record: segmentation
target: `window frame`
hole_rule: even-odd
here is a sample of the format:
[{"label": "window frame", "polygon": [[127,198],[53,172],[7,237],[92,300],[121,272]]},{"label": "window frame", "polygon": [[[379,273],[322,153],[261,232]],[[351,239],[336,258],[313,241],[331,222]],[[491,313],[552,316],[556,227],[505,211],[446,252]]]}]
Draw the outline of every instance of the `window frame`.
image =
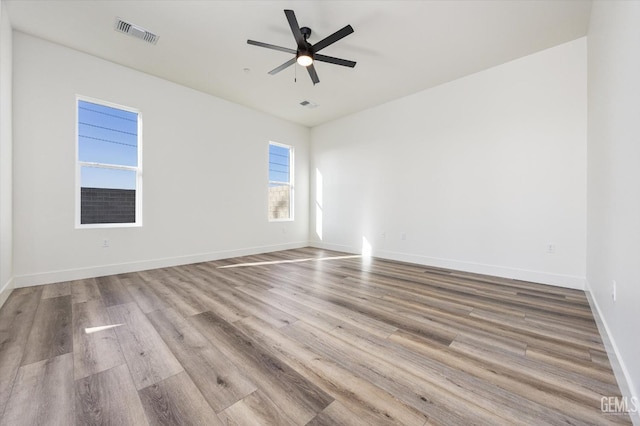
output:
[{"label": "window frame", "polygon": [[[140,110],[134,108],[103,100],[80,95],[76,95],[75,100],[75,214],[75,229],[115,228],[123,228],[142,227],[142,143],[143,139],[142,134],[142,116]],[[79,161],[79,101],[88,102],[137,114],[137,167],[105,163]],[[92,167],[104,169],[119,170],[136,172],[135,205],[135,222],[123,223],[101,223],[81,224],[81,173],[82,167]]]},{"label": "window frame", "polygon": [[[293,146],[272,141],[269,141],[268,147],[267,164],[268,179],[267,188],[267,217],[269,222],[287,222],[294,221],[294,214],[295,210],[294,205],[294,159],[295,151]],[[289,151],[289,182],[273,181],[269,178],[270,149],[271,145],[288,149]],[[289,186],[289,218],[270,218],[269,203],[269,192],[270,184],[277,184]]]}]

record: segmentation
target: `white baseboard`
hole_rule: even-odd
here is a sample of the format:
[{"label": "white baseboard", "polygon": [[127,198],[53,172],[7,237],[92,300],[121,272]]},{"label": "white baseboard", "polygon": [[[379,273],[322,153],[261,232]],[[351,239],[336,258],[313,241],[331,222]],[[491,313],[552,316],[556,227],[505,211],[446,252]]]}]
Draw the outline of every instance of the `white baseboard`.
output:
[{"label": "white baseboard", "polygon": [[[284,244],[252,247],[183,256],[117,264],[103,265],[84,268],[62,270],[33,274],[18,275],[13,277],[13,287],[17,288],[110,275],[216,260],[228,258],[298,248],[309,246],[351,253],[361,254],[361,249],[342,245],[313,241],[304,241]],[[377,250],[371,254],[376,257],[456,270],[502,277],[527,281],[575,289],[584,290],[585,279],[581,277],[556,274],[469,262],[382,250]]]},{"label": "white baseboard", "polygon": [[43,273],[21,275],[15,276],[13,281],[16,288],[55,283],[131,272],[203,262],[235,257],[299,248],[308,246],[308,241],[283,244],[243,248],[191,255],[126,263],[114,264],[75,269],[61,270]]},{"label": "white baseboard", "polygon": [[[626,366],[615,342],[605,319],[602,314],[596,299],[592,296],[590,286],[587,280],[585,292],[600,334],[602,337],[608,357],[622,395],[629,400],[635,397],[636,401],[640,401],[640,392],[636,389]],[[636,411],[634,413],[630,413],[633,425],[640,426],[640,412]]]},{"label": "white baseboard", "polygon": [[14,282],[13,278],[11,278],[1,287],[0,288],[0,307],[4,306],[3,305],[6,301],[14,287]]},{"label": "white baseboard", "polygon": [[[487,275],[532,282],[579,290],[584,290],[585,286],[585,278],[577,276],[558,274],[493,265],[464,261],[431,257],[420,255],[383,250],[373,250],[372,255],[381,258],[406,262],[429,266]],[[362,253],[361,248],[340,245],[315,241],[308,243],[313,247],[321,248],[352,253]]]}]

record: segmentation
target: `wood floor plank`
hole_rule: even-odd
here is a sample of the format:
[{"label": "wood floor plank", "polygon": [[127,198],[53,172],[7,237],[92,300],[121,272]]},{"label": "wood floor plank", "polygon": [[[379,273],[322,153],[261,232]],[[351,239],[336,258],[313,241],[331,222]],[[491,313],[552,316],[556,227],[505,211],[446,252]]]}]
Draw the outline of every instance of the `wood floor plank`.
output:
[{"label": "wood floor plank", "polygon": [[[172,267],[159,270],[163,275],[159,281],[163,284],[165,289],[186,304],[190,309],[190,311],[185,311],[183,315],[192,315],[203,312],[210,308],[204,303],[202,292],[190,282],[190,280],[185,278],[180,274],[176,272]],[[153,270],[148,273],[153,273]]]},{"label": "wood floor plank", "polygon": [[[391,268],[391,271],[378,271],[374,269],[368,272],[366,276],[372,283],[386,287],[402,290],[410,300],[436,299],[458,304],[462,302],[464,306],[505,313],[522,314],[523,304],[508,303],[494,296],[493,298],[481,295],[469,285],[462,285],[453,280],[439,276],[426,277],[423,273],[421,278],[414,276],[409,278],[405,275],[408,271],[404,269],[400,270]],[[357,266],[344,268],[348,270],[361,271]],[[514,294],[512,291],[507,294]]]},{"label": "wood floor plank", "polygon": [[257,390],[256,386],[220,351],[214,346],[188,322],[172,309],[154,311],[147,316],[164,341],[200,390],[207,401],[215,411],[219,412]]},{"label": "wood floor plank", "polygon": [[277,288],[268,290],[283,297],[287,297],[313,309],[319,310],[331,316],[340,321],[352,324],[382,337],[386,337],[396,331],[397,327],[392,326],[376,319],[334,304],[312,296],[309,296],[300,292],[292,292]]},{"label": "wood floor plank", "polygon": [[297,321],[297,318],[279,309],[264,303],[249,295],[240,291],[235,290],[223,291],[217,293],[229,305],[242,307],[249,315],[257,317],[271,324],[275,327],[284,327]]},{"label": "wood floor plank", "polygon": [[128,303],[108,307],[107,310],[112,324],[123,324],[114,328],[124,356],[137,389],[141,389],[183,371],[182,367],[138,306],[134,303]]},{"label": "wood floor plank", "polygon": [[537,361],[556,366],[562,369],[575,372],[582,376],[595,379],[603,383],[608,383],[616,387],[617,383],[615,377],[611,373],[611,369],[594,363],[589,360],[585,360],[560,356],[552,351],[547,351],[534,348],[527,348],[526,353],[526,357]]},{"label": "wood floor plank", "polygon": [[590,355],[591,361],[597,364],[610,370],[611,370],[611,367],[607,353],[604,350],[590,349]]},{"label": "wood floor plank", "polygon": [[[416,315],[428,318],[443,326],[451,325],[452,329],[467,335],[476,335],[488,341],[493,340],[497,342],[512,342],[523,347],[531,345],[568,354],[572,356],[588,359],[588,350],[591,346],[600,347],[598,343],[588,339],[578,340],[569,335],[556,332],[548,332],[543,329],[528,324],[524,321],[519,322],[516,317],[510,321],[499,321],[478,316],[473,316],[475,309],[467,315],[453,315],[447,312],[440,312],[427,307],[419,307],[422,303],[419,299],[412,301],[388,298],[398,305],[398,309],[407,316],[411,316],[418,321],[422,321],[414,316]],[[496,317],[504,317],[503,312]]]},{"label": "wood floor plank", "polygon": [[372,424],[424,425],[428,417],[419,411],[404,404],[394,397],[371,382],[356,375],[351,371],[335,361],[326,358],[312,351],[309,347],[284,334],[281,330],[269,326],[257,319],[250,317],[238,323],[246,332],[250,332],[254,340],[259,341],[263,346],[287,359],[298,372],[324,389],[327,393]]},{"label": "wood floor plank", "polygon": [[17,375],[12,393],[0,423],[13,426],[50,425],[69,425],[74,423],[75,412],[74,407],[73,356],[71,352],[20,367]]},{"label": "wood floor plank", "polygon": [[370,426],[371,424],[364,419],[358,416],[347,408],[340,402],[336,400],[333,402],[306,425],[307,426],[330,426],[339,425],[362,426]]},{"label": "wood floor plank", "polygon": [[196,275],[205,283],[210,287],[218,290],[231,289],[245,284],[245,281],[238,280],[228,274],[227,270],[220,269],[216,266],[218,262],[205,262],[192,265],[188,265],[184,268],[179,268],[177,271],[191,275]]},{"label": "wood floor plank", "polygon": [[[462,424],[476,421],[488,424],[494,424],[509,421],[520,420],[518,416],[510,416],[499,403],[480,396],[472,390],[465,389],[464,383],[441,371],[421,368],[420,375],[398,368],[395,361],[355,347],[339,339],[324,335],[321,331],[302,323],[297,323],[282,331],[298,342],[307,346],[323,357],[341,365],[347,370],[376,385],[407,405],[421,412],[432,421],[447,422]],[[473,417],[467,417],[466,413],[473,413]],[[454,382],[457,386],[451,387]],[[354,357],[355,352],[359,355]]]},{"label": "wood floor plank", "polygon": [[[524,320],[515,319],[508,322],[509,333],[505,332],[505,335],[516,333],[523,335],[522,340],[530,344],[543,346],[552,345],[557,345],[558,341],[562,342],[559,346],[563,347],[569,344],[574,347],[583,348],[585,353],[591,348],[597,348],[602,346],[602,342],[598,335],[592,334],[585,335],[568,331],[559,332],[553,328],[530,324],[529,322]],[[470,317],[475,318],[482,319],[484,324],[495,324],[496,328],[505,322],[496,318],[489,318],[474,311],[469,314]]]},{"label": "wood floor plank", "polygon": [[[144,271],[139,273],[140,277],[148,283],[148,288],[152,290],[165,305],[174,309],[184,316],[189,316],[204,312],[209,309],[202,304],[198,297],[181,290],[181,284],[172,277],[168,276],[161,270],[154,270],[152,271]],[[188,294],[187,298],[183,297]]]},{"label": "wood floor plank", "polygon": [[[537,375],[535,369],[529,373],[518,368],[505,368],[504,359],[484,358],[477,357],[453,350],[434,347],[431,343],[409,333],[398,331],[391,336],[385,345],[397,344],[410,350],[393,348],[393,353],[403,360],[407,359],[420,365],[435,362],[441,363],[471,377],[476,377],[488,384],[492,384],[525,399],[525,403],[528,412],[532,411],[532,406],[527,404],[526,399],[558,412],[555,416],[550,416],[541,413],[540,418],[544,417],[549,424],[573,424],[578,423],[597,424],[602,422],[602,415],[597,411],[595,406],[590,407],[574,400],[574,394],[558,386],[562,381],[551,381],[543,375]],[[355,333],[344,328],[333,330],[333,334],[344,335],[344,338],[364,346],[367,344],[354,338]]]},{"label": "wood floor plank", "polygon": [[71,282],[71,287],[72,303],[81,303],[86,302],[92,300],[102,300],[101,294],[95,279],[90,277],[89,279],[79,280]]},{"label": "wood floor plank", "polygon": [[[499,310],[504,308],[518,312],[531,313],[540,313],[551,316],[568,317],[574,317],[591,320],[591,314],[587,305],[578,304],[563,297],[561,300],[548,298],[544,300],[534,297],[523,299],[522,288],[530,290],[531,286],[515,280],[508,281],[502,280],[497,280],[493,277],[488,278],[471,275],[451,274],[447,276],[431,276],[427,282],[419,280],[421,284],[426,284],[435,290],[440,297],[452,297],[456,299],[465,299],[466,303],[476,308],[493,309]],[[569,294],[566,290],[558,291],[554,287],[539,285],[538,288],[545,287],[545,293]],[[380,274],[384,276],[390,276],[404,280],[393,272]],[[461,281],[460,276],[465,276]]]},{"label": "wood floor plank", "polygon": [[219,291],[230,289],[225,286],[220,286],[218,282],[212,279],[205,279],[196,267],[188,269],[184,268],[176,268],[176,274],[183,279],[186,285],[193,286],[198,293],[200,301],[206,309],[215,312],[228,322],[233,322],[246,317],[250,314],[241,307],[229,305],[219,295]]},{"label": "wood floor plank", "polygon": [[586,341],[593,342],[598,346],[603,345],[596,328],[587,330],[576,327],[569,322],[561,326],[556,322],[547,317],[546,321],[544,320],[533,320],[528,316],[514,318],[475,309],[468,315],[473,318],[481,318],[484,320],[498,324],[503,323],[517,323],[517,329],[537,332],[544,336],[550,337],[561,336],[563,340],[567,341],[566,337],[571,337],[574,343],[581,344]]},{"label": "wood floor plank", "polygon": [[107,307],[132,302],[131,296],[121,282],[119,276],[113,275],[115,276],[107,276],[95,278],[95,282],[99,290],[103,300],[104,305]]},{"label": "wood floor plank", "polygon": [[463,353],[480,359],[498,361],[505,364],[510,368],[516,368],[522,374],[533,376],[544,377],[546,382],[553,384],[558,394],[570,397],[588,406],[595,406],[603,396],[620,393],[617,387],[608,383],[602,383],[597,380],[579,376],[571,371],[567,371],[545,363],[535,363],[525,358],[489,350],[485,348],[467,343],[455,341],[451,344],[452,348]]},{"label": "wood floor plank", "polygon": [[101,300],[91,300],[86,302],[73,304],[72,308],[74,368],[74,376],[76,380],[111,368],[125,363],[114,329],[120,324],[113,324]]},{"label": "wood floor plank", "polygon": [[[229,322],[244,318],[251,315],[258,316],[276,326],[285,326],[297,320],[298,319],[288,314],[257,299],[251,297],[245,293],[238,292],[236,288],[230,287],[225,288],[217,288],[215,292],[209,294],[204,298],[200,298],[201,303],[207,306],[208,310],[212,310]],[[181,273],[181,279],[186,279],[191,284],[203,289],[203,280],[199,279],[200,274],[190,276],[187,274]],[[242,281],[237,284],[245,284]]]},{"label": "wood floor plank", "polygon": [[[505,353],[510,355],[525,356],[527,347],[527,344],[516,340],[514,341],[496,336],[479,335],[471,332],[464,332],[466,333],[461,333],[455,337],[455,341],[459,343],[466,343],[474,346],[481,347],[486,350],[498,353]],[[405,331],[412,332],[409,330],[403,330]]]},{"label": "wood floor plank", "polygon": [[[459,333],[459,328],[454,325],[426,315],[422,312],[415,313],[403,311],[399,311],[397,307],[387,303],[386,301],[379,301],[375,302],[359,300],[349,296],[341,297],[332,292],[330,295],[318,296],[327,301],[354,312],[358,312],[367,316],[383,322],[398,329],[403,329],[422,336],[430,340],[435,344],[448,346]],[[313,292],[314,295],[318,295],[318,292]]]},{"label": "wood floor plank", "polygon": [[0,416],[2,415],[12,389],[15,377],[20,366],[26,344],[41,296],[42,288],[37,291],[26,291],[22,289],[14,289],[0,310]]},{"label": "wood floor plank", "polygon": [[212,312],[206,312],[189,318],[192,324],[243,371],[251,377],[253,382],[298,424],[304,424],[310,420],[333,400],[329,395],[297,373],[285,363],[276,358],[233,325],[226,322]]},{"label": "wood floor plank", "polygon": [[2,351],[0,353],[0,419],[1,419],[7,403],[11,394],[16,376],[20,367],[20,361],[23,355],[24,345],[7,345],[2,347]]},{"label": "wood floor plank", "polygon": [[123,364],[107,370],[75,381],[75,409],[76,415],[75,422],[76,426],[109,424],[118,425],[131,425],[142,426],[148,424],[140,399],[126,364]]},{"label": "wood floor plank", "polygon": [[566,318],[563,320],[556,318],[554,318],[540,314],[527,313],[524,318],[527,322],[538,325],[554,328],[560,331],[579,332],[588,335],[594,334],[599,336],[597,325],[593,322],[582,321],[578,322],[571,318]]},{"label": "wood floor plank", "polygon": [[180,425],[222,426],[221,422],[186,372],[182,372],[140,390],[139,394],[150,425],[162,425],[171,426]]},{"label": "wood floor plank", "polygon": [[227,278],[228,282],[233,283],[233,287],[249,284],[255,287],[263,290],[267,290],[273,287],[272,282],[268,275],[269,270],[261,265],[250,265],[251,271],[246,270],[246,267],[238,267],[222,271],[224,275]]},{"label": "wood floor plank", "polygon": [[[429,395],[429,400],[436,401],[435,394],[426,390],[428,385],[435,385],[451,394],[440,404],[454,404],[446,411],[455,411],[455,407],[464,406],[462,400],[478,405],[504,417],[510,417],[511,422],[519,420],[535,423],[539,421],[550,424],[559,423],[571,423],[576,420],[570,416],[564,416],[563,411],[575,408],[579,411],[584,409],[550,393],[538,391],[539,382],[529,386],[521,381],[521,377],[504,377],[499,369],[493,366],[480,364],[465,356],[459,356],[452,350],[433,345],[429,341],[414,335],[416,346],[408,350],[397,344],[395,338],[400,332],[395,333],[388,339],[380,339],[374,336],[364,334],[359,330],[344,324],[330,333],[360,352],[367,353],[391,363],[406,371],[417,380],[426,380],[425,392]],[[431,416],[430,421],[437,420],[447,423],[454,419],[448,420],[446,412],[444,417],[436,418],[436,413],[430,411]],[[512,413],[503,413],[506,409]]]},{"label": "wood floor plank", "polygon": [[55,357],[72,351],[72,329],[71,324],[72,320],[71,301],[71,295],[40,300],[26,346],[22,361],[22,365],[28,364],[46,359]]},{"label": "wood floor plank", "polygon": [[256,391],[237,402],[217,415],[225,426],[245,426],[268,425],[291,426],[297,425],[287,415],[285,412],[276,405],[265,395],[261,391],[257,390]]},{"label": "wood floor plank", "polygon": [[42,298],[44,299],[71,295],[71,286],[70,282],[63,282],[59,283],[51,284],[43,287]]},{"label": "wood floor plank", "polygon": [[258,290],[249,286],[237,287],[237,290],[245,293],[297,318],[315,326],[323,330],[328,331],[343,323],[343,322],[333,317],[322,312],[297,303],[291,300],[276,294],[267,290]]},{"label": "wood floor plank", "polygon": [[159,309],[163,309],[169,307],[166,303],[162,301],[152,289],[153,284],[144,281],[140,275],[135,273],[123,275],[121,282],[133,299],[144,313],[148,313]]}]

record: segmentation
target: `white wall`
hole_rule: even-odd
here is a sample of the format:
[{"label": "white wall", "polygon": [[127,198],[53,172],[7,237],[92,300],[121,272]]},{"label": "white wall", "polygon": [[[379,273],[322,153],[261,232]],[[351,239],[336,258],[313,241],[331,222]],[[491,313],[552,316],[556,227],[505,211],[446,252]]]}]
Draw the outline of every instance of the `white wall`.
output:
[{"label": "white wall", "polygon": [[[587,274],[588,288],[611,341],[611,349],[616,351],[620,366],[614,365],[619,381],[624,371],[631,395],[640,396],[640,285],[640,49],[640,2],[620,1],[596,2],[593,6],[588,37],[589,88],[588,93],[588,229]],[[617,287],[617,301],[613,302],[612,291],[614,279]],[[640,425],[640,416],[636,416],[636,422]]]},{"label": "white wall", "polygon": [[[364,237],[377,256],[583,289],[586,265],[586,42],[583,38],[481,72],[312,129],[311,204],[310,237],[314,245],[360,253]],[[554,254],[547,253],[549,243],[556,245]],[[321,175],[322,184],[318,185],[316,173]]]},{"label": "white wall", "polygon": [[[308,245],[308,129],[220,99],[18,32],[14,32],[14,104],[14,270],[16,287],[174,264]],[[75,98],[78,94],[140,109],[143,122],[143,228],[74,229]],[[270,140],[295,146],[296,222],[268,223],[267,215],[268,144]],[[103,239],[109,239],[110,248],[101,248]]]},{"label": "white wall", "polygon": [[12,274],[12,253],[13,247],[12,224],[12,31],[4,4],[0,0],[0,307],[4,302],[13,287]]}]

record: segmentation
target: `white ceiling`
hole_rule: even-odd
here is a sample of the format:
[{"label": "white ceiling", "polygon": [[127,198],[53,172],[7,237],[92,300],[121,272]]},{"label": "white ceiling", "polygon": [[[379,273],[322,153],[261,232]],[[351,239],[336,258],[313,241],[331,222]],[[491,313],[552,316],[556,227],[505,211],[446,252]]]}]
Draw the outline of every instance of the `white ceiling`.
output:
[{"label": "white ceiling", "polygon": [[[4,0],[13,28],[267,113],[311,127],[544,49],[586,35],[592,2],[584,0],[412,1],[167,1],[100,1]],[[248,45],[247,38],[295,49],[295,43],[284,14],[283,9],[294,9],[300,25],[310,27],[313,33],[309,40],[312,44],[350,23],[356,32],[323,50],[322,54],[357,61],[354,69],[323,63],[315,64],[321,82],[314,87],[305,69],[295,65],[274,76],[266,73],[291,58],[289,54]],[[160,35],[155,46],[113,31],[116,16]],[[320,105],[312,110],[298,104],[304,99]]]}]

